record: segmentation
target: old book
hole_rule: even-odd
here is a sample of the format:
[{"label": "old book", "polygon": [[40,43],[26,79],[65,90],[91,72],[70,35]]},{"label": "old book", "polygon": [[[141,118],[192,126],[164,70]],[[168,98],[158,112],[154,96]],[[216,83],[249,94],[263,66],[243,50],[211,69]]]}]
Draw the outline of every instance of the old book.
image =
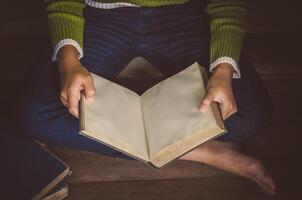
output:
[{"label": "old book", "polygon": [[53,188],[50,192],[45,195],[42,200],[61,200],[65,199],[68,195],[69,191],[69,189],[68,185],[64,182],[60,182],[57,186]]},{"label": "old book", "polygon": [[[50,196],[57,200],[62,199],[66,193],[67,186],[62,185],[62,181],[70,172],[69,167],[64,162],[40,145],[32,141],[20,139],[16,140],[11,140],[7,141],[2,145],[0,147],[0,154],[3,162],[0,167],[0,176],[3,184],[0,188],[1,199],[38,199],[47,198]],[[55,192],[58,195],[54,195]]]},{"label": "old book", "polygon": [[92,100],[88,100],[82,95],[80,106],[80,133],[135,158],[148,163],[153,166],[159,168],[163,166],[205,142],[218,136],[225,132],[225,128],[217,104],[214,102],[204,114],[199,111],[199,106],[201,101],[205,95],[205,89],[206,75],[205,70],[196,63],[180,72],[162,81],[149,89],[140,96],[136,93],[115,83],[93,74],[92,75],[96,90],[96,95]]}]

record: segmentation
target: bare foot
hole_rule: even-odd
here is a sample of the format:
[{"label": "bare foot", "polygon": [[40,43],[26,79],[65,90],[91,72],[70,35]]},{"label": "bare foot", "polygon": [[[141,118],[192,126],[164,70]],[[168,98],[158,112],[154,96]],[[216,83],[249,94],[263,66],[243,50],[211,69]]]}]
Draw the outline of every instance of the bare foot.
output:
[{"label": "bare foot", "polygon": [[186,160],[203,163],[220,169],[249,179],[253,181],[258,184],[261,189],[266,193],[272,195],[276,195],[276,186],[274,181],[270,175],[266,171],[262,163],[257,159],[242,153],[237,149],[231,143],[215,141],[212,141],[204,144],[180,158],[181,159]]}]

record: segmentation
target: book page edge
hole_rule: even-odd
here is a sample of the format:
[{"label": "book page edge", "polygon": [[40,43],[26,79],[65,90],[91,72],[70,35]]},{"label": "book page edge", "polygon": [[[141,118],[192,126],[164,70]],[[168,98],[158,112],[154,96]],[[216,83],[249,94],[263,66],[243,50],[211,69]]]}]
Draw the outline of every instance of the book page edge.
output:
[{"label": "book page edge", "polygon": [[[218,126],[214,127],[205,131],[200,131],[195,134],[189,137],[182,139],[175,143],[168,146],[167,146],[154,155],[150,160],[152,164],[153,165],[158,168],[160,168],[166,165],[172,161],[177,159],[178,158],[191,151],[200,145],[204,143],[214,139],[218,137],[226,132],[225,129],[222,129]],[[171,152],[175,151],[175,147],[178,146],[179,150],[175,153],[170,158],[163,158],[165,157],[169,157],[169,156],[164,155],[168,153],[165,152],[173,151]],[[201,139],[197,139],[202,135],[213,135],[211,134],[215,132],[219,132],[220,133],[213,136],[207,137],[202,137]],[[183,144],[185,143],[188,144],[194,144],[192,145],[187,145],[190,146],[192,147],[185,148]],[[158,160],[156,159],[160,160],[162,161],[156,161]],[[194,142],[194,141],[198,141],[199,142]]]},{"label": "book page edge", "polygon": [[79,113],[79,121],[80,125],[79,123],[80,131],[83,130],[85,130],[85,116],[84,109],[85,111],[84,106],[84,100],[85,102],[84,98],[85,98],[83,93],[81,92],[80,104]]},{"label": "book page edge", "polygon": [[53,200],[57,199],[58,200],[62,200],[66,198],[69,194],[69,187],[66,183],[62,182],[64,183],[64,187],[60,189],[60,190],[50,194],[45,194],[47,195],[43,197],[42,200]]},{"label": "book page edge", "polygon": [[64,178],[70,174],[70,169],[68,165],[66,164],[60,159],[49,151],[47,150],[49,153],[63,163],[67,168],[56,178],[47,185],[37,194],[33,197],[33,200],[38,200],[45,196],[48,192],[64,179]]},{"label": "book page edge", "polygon": [[216,102],[212,102],[210,106],[211,112],[212,112],[212,116],[214,119],[215,124],[222,129],[226,131],[225,126],[223,122],[223,120],[221,114],[221,113]]}]

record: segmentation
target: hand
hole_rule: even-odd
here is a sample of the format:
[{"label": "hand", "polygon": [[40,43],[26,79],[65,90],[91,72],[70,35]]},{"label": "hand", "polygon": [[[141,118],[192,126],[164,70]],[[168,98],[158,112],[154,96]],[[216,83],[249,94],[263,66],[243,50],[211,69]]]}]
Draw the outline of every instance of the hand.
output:
[{"label": "hand", "polygon": [[61,83],[60,81],[61,86],[60,99],[63,105],[67,107],[69,111],[74,117],[79,118],[79,103],[81,96],[81,91],[84,90],[85,97],[88,99],[92,98],[95,94],[95,89],[92,78],[89,72],[85,67],[81,65],[77,58],[70,58],[68,59],[59,59],[59,68],[61,76]]},{"label": "hand", "polygon": [[231,116],[233,114],[237,112],[237,108],[232,89],[232,78],[234,70],[232,66],[230,64],[226,63],[222,63],[217,66],[214,70],[212,75],[209,80],[207,86],[207,92],[205,97],[202,101],[200,106],[200,110],[201,112],[205,112],[213,101],[217,102],[221,111],[222,115],[222,117],[224,120]]}]

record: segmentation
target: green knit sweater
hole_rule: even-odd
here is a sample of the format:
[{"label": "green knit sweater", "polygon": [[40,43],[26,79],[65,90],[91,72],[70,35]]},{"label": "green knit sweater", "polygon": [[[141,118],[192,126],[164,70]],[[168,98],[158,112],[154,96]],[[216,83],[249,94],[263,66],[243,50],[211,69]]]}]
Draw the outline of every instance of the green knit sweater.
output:
[{"label": "green knit sweater", "polygon": [[[246,20],[246,13],[247,13],[245,0],[209,0],[205,10],[200,12],[206,12],[210,17],[211,42],[210,55],[210,59],[211,63],[221,57],[229,57],[233,59],[238,63],[244,37]],[[64,39],[73,39],[83,48],[83,39],[84,19],[82,14],[83,9],[85,6],[84,0],[52,0],[50,1],[46,1],[46,8],[48,17],[50,33],[53,45],[55,46],[58,42]],[[96,2],[107,3],[111,3],[122,2],[134,4],[140,6],[147,6],[152,7],[177,4],[181,4],[190,1],[188,0],[95,0]]]}]

